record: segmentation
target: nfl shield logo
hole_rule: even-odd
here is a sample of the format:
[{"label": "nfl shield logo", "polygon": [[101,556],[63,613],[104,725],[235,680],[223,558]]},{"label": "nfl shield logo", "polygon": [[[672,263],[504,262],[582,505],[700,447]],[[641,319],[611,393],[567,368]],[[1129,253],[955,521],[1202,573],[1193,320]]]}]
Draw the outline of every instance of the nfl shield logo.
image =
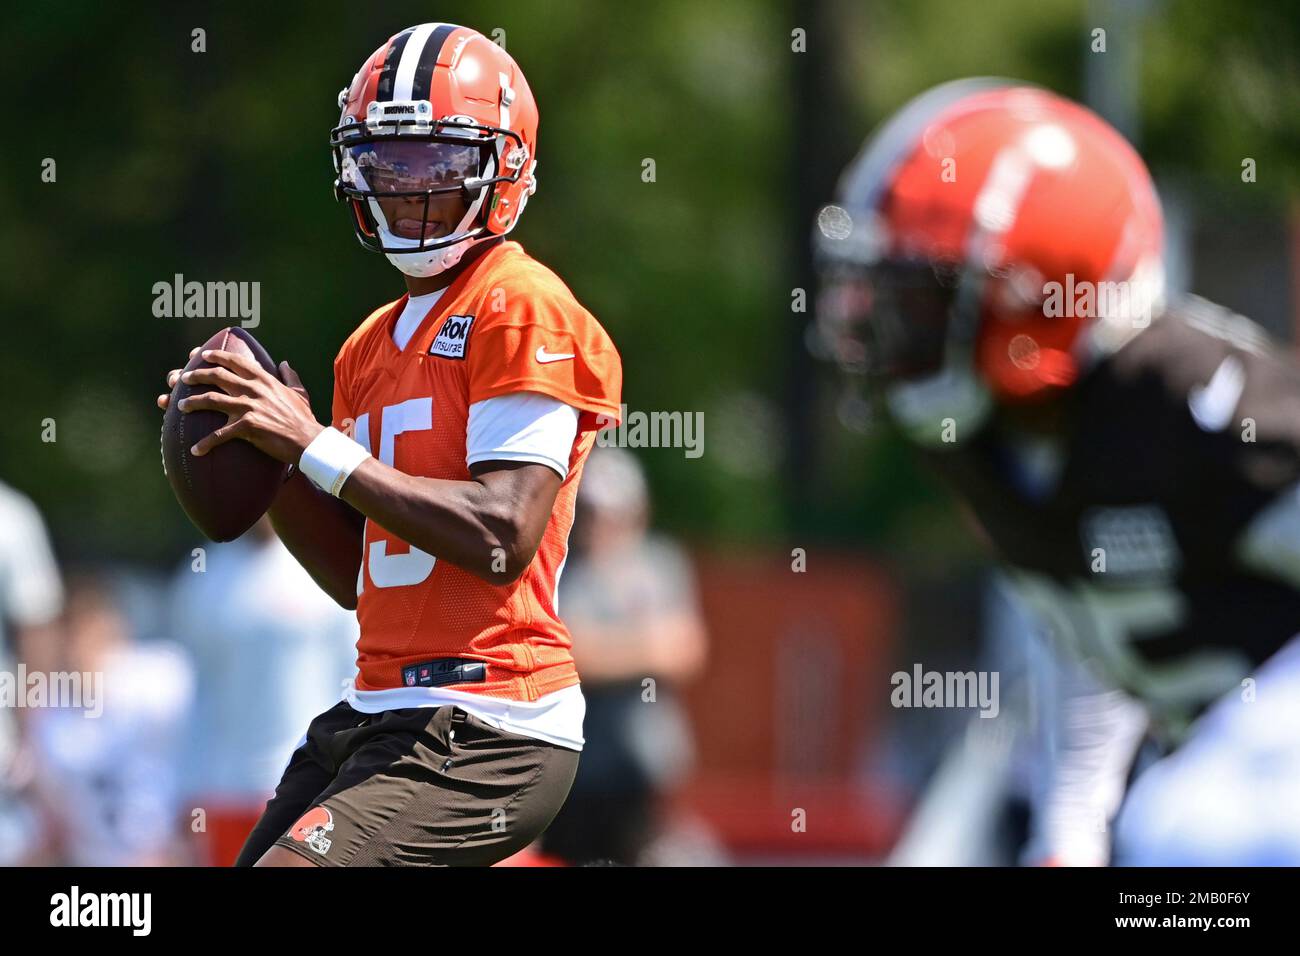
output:
[{"label": "nfl shield logo", "polygon": [[407,671],[404,676],[405,676],[405,682],[407,686],[415,686],[415,673],[412,671]]}]

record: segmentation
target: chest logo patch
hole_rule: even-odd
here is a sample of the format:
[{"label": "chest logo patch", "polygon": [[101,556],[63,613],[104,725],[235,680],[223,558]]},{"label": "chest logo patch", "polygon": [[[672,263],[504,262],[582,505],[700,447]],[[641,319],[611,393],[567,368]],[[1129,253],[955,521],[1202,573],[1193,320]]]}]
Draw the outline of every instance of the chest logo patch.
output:
[{"label": "chest logo patch", "polygon": [[475,316],[471,315],[450,315],[444,321],[429,350],[430,355],[453,359],[464,359],[467,342]]}]

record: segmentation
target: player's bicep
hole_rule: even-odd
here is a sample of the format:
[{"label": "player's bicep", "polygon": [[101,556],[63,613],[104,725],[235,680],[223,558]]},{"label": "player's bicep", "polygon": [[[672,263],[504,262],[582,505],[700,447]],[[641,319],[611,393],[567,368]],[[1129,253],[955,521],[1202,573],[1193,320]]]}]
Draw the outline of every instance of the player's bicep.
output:
[{"label": "player's bicep", "polygon": [[476,401],[470,406],[466,427],[466,463],[472,478],[484,488],[483,521],[509,557],[509,564],[521,570],[535,555],[553,511],[558,491],[567,477],[578,434],[579,416],[577,409],[549,395],[532,392],[517,392]]},{"label": "player's bicep", "polygon": [[497,541],[508,557],[522,569],[537,551],[552,513],[562,480],[553,468],[541,464],[512,461],[484,461],[471,466],[471,476],[484,488],[490,502],[484,513],[485,522],[494,527]]},{"label": "player's bicep", "polygon": [[529,392],[521,392],[483,400],[471,405],[466,426],[466,462],[472,476],[504,501],[528,512],[522,523],[540,537],[560,486],[567,476],[578,431],[578,411],[551,396]]}]

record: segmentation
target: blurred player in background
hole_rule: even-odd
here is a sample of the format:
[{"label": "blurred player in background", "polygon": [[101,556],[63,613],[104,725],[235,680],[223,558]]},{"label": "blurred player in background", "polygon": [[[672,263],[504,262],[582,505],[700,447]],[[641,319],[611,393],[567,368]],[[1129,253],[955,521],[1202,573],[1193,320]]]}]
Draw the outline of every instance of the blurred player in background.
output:
[{"label": "blurred player in background", "polygon": [[690,768],[692,743],[686,713],[673,690],[701,673],[708,641],[695,596],[693,571],[683,550],[666,537],[648,532],[650,505],[645,475],[632,453],[612,447],[597,449],[591,456],[579,497],[574,547],[559,593],[565,617],[574,636],[574,651],[587,703],[586,740],[583,759],[567,803],[543,837],[544,851],[574,864],[602,861],[631,865],[648,862],[655,839],[664,836],[663,798]]},{"label": "blurred player in background", "polygon": [[[189,650],[197,680],[192,722],[186,747],[185,802],[187,813],[202,809],[202,826],[197,828],[201,858],[211,866],[232,866],[312,717],[336,703],[355,671],[356,618],[325,596],[275,535],[269,520],[264,518],[236,542],[208,546],[200,567],[189,561],[177,572],[172,603],[172,636]],[[194,831],[195,821],[185,818],[185,826]]]},{"label": "blurred player in background", "polygon": [[72,577],[51,670],[81,676],[89,693],[82,702],[64,701],[29,714],[41,808],[46,817],[50,862],[76,866],[114,866],[175,865],[188,859],[180,838],[180,771],[193,689],[193,675],[182,649],[168,642],[136,643],[107,583],[92,574]]},{"label": "blurred player in background", "polygon": [[[0,482],[0,672],[13,673],[21,661],[29,671],[49,672],[55,643],[54,626],[63,602],[63,587],[41,515],[29,498]],[[35,812],[24,795],[31,780],[30,752],[23,746],[23,725],[29,714],[23,709],[0,708],[0,865],[16,865],[35,849]]]},{"label": "blurred player in background", "polygon": [[[819,214],[815,238],[825,281],[818,308],[821,340],[843,367],[868,380],[871,397],[953,488],[1000,556],[1020,599],[1078,668],[1054,701],[1064,729],[1039,810],[1059,817],[1035,850],[1039,862],[1106,863],[1112,831],[1117,862],[1161,864],[1300,863],[1300,738],[1293,734],[1300,695],[1300,478],[1300,368],[1254,324],[1202,299],[1165,300],[1163,281],[1163,217],[1155,190],[1142,160],[1118,134],[1088,110],[1041,90],[991,80],[950,83],[919,97],[884,124],[845,173],[838,200]],[[1144,732],[1167,754],[1136,778],[1114,832],[1110,825]]]},{"label": "blurred player in background", "polygon": [[228,352],[208,355],[218,368],[186,373],[187,380],[216,390],[184,400],[184,412],[208,408],[229,414],[229,424],[198,443],[198,455],[229,439],[244,439],[295,468],[269,513],[279,537],[327,594],[359,615],[358,675],[342,702],[315,719],[238,862],[274,866],[488,865],[531,844],[559,810],[571,786],[582,746],[583,702],[569,636],[555,602],[582,469],[599,429],[620,416],[621,360],[608,335],[556,275],[507,238],[536,186],[538,108],[521,69],[503,49],[472,29],[433,22],[404,30],[380,45],[338,95],[339,123],[330,137],[340,199],[362,246],[384,255],[403,275],[407,293],[374,311],[344,343],[335,362],[332,425],[317,422],[296,374],[283,362],[278,378]]}]

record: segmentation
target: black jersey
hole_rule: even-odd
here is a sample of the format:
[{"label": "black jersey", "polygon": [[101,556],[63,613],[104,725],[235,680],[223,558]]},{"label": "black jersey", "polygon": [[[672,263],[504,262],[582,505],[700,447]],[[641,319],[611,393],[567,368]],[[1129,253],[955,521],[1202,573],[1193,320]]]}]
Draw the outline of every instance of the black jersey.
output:
[{"label": "black jersey", "polygon": [[1048,619],[1052,630],[1077,643],[1075,650],[1101,662],[1113,680],[1152,703],[1194,709],[1231,687],[1300,630],[1300,577],[1294,564],[1300,545],[1271,559],[1268,540],[1284,533],[1287,507],[1300,517],[1300,497],[1291,502],[1300,473],[1300,368],[1253,323],[1200,299],[1190,299],[1165,314],[1090,371],[1071,394],[1059,438],[1049,446],[1016,432],[998,416],[969,439],[923,453],[966,501],[1032,602]]}]

